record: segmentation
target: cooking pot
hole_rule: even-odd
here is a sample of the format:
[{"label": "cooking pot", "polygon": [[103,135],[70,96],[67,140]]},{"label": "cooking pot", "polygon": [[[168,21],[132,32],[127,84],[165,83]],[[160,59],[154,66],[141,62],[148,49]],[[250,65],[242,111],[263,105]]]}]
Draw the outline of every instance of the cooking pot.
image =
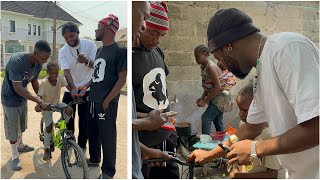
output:
[{"label": "cooking pot", "polygon": [[178,122],[174,124],[176,125],[175,126],[177,133],[177,135],[180,137],[189,137],[191,134],[191,123],[187,122]]},{"label": "cooking pot", "polygon": [[176,124],[175,122],[175,126],[177,133],[177,134],[180,140],[180,144],[181,142],[187,149],[188,145],[188,138],[190,137],[191,133],[191,123],[187,122],[177,122]]}]

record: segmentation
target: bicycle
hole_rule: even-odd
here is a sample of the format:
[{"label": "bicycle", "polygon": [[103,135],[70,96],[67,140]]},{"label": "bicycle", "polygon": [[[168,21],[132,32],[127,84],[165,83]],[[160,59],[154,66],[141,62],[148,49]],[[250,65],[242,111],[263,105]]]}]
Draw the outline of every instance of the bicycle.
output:
[{"label": "bicycle", "polygon": [[[185,161],[190,157],[191,152],[195,150],[192,145],[199,141],[200,139],[196,136],[198,135],[191,135],[187,137],[184,137],[178,136],[177,147],[176,152],[172,152],[164,151],[163,152],[172,157],[171,159],[157,158],[150,159],[146,160],[143,160],[143,164],[147,164],[155,162],[165,162],[170,161],[175,162],[180,165],[181,165],[181,174],[180,179],[189,179],[193,179],[194,177],[195,172],[195,168],[202,168],[202,170],[205,170],[205,168],[210,168],[213,170],[215,177],[212,179],[217,178],[219,179],[227,177],[226,176],[227,173],[228,175],[226,163],[228,162],[228,159],[224,158],[218,158],[213,160],[213,161],[203,165],[197,164],[193,162],[189,162]],[[184,170],[183,169],[184,166],[187,166],[188,168]],[[183,177],[187,171],[187,175],[183,178]],[[223,146],[227,149],[229,147]]]},{"label": "bicycle", "polygon": [[[81,177],[74,177],[77,179],[83,178],[84,179],[89,179],[89,170],[87,162],[86,157],[81,148],[76,142],[76,139],[72,131],[68,130],[66,125],[67,125],[66,119],[64,116],[63,110],[75,104],[80,104],[84,101],[82,99],[77,97],[74,101],[70,102],[68,105],[64,104],[54,105],[50,105],[49,109],[54,112],[58,112],[61,113],[61,117],[59,121],[53,124],[53,129],[51,133],[52,136],[50,144],[50,158],[52,157],[52,153],[55,149],[55,146],[61,150],[61,159],[62,165],[66,178],[70,179],[79,174],[79,169],[83,172]],[[42,117],[40,124],[40,131],[39,136],[40,140],[44,142],[44,132],[45,130],[44,121]],[[57,132],[54,132],[56,128]],[[71,172],[72,169],[75,172]]]},{"label": "bicycle", "polygon": [[224,158],[220,158],[216,159],[209,165],[210,164],[204,165],[196,164],[192,162],[188,162],[182,158],[179,154],[172,152],[165,151],[163,152],[172,157],[170,159],[160,158],[155,158],[144,160],[143,159],[143,164],[147,164],[152,163],[159,162],[161,163],[171,161],[171,162],[175,162],[182,166],[188,166],[188,168],[182,172],[180,179],[183,179],[183,176],[186,172],[188,170],[187,176],[186,174],[187,179],[193,179],[194,177],[194,169],[199,167],[204,168],[202,167],[207,167],[215,169],[224,169],[228,160]]}]

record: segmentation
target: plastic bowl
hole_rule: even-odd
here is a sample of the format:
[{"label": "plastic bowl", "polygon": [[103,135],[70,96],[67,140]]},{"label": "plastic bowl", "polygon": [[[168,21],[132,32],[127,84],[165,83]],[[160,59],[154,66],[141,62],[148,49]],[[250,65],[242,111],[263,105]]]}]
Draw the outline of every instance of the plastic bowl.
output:
[{"label": "plastic bowl", "polygon": [[200,136],[200,142],[203,143],[209,143],[211,139],[211,137],[209,135],[203,134],[201,135]]},{"label": "plastic bowl", "polygon": [[209,135],[212,137],[212,140],[223,141],[225,137],[226,133],[222,131],[218,131],[220,132],[214,132]]}]

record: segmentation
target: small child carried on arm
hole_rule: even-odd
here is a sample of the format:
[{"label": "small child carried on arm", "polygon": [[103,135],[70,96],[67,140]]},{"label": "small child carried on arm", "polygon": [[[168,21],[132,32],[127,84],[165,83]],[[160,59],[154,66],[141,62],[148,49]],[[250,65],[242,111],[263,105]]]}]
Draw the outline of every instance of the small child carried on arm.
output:
[{"label": "small child carried on arm", "polygon": [[[277,156],[267,156],[262,158],[261,165],[256,166],[250,165],[246,165],[240,166],[236,164],[233,164],[230,170],[229,175],[231,178],[243,179],[241,178],[247,179],[252,178],[256,179],[265,178],[269,179],[274,178],[279,178],[284,179],[284,169],[280,165]],[[241,120],[240,125],[246,122],[248,111],[251,103],[253,99],[253,87],[252,82],[239,91],[236,101],[239,109],[239,115]],[[266,125],[262,132],[255,140],[261,140],[271,138],[271,134],[270,129],[267,124]]]}]

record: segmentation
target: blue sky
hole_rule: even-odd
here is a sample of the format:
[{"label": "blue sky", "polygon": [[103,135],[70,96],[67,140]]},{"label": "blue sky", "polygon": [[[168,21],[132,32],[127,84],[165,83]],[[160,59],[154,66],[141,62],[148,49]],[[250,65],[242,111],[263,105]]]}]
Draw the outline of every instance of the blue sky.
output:
[{"label": "blue sky", "polygon": [[89,37],[94,38],[95,34],[95,30],[97,27],[97,22],[111,13],[118,16],[120,24],[120,28],[127,28],[127,1],[57,1],[57,5],[59,6],[67,12],[78,20],[83,24],[80,28],[80,37],[88,36]]}]

